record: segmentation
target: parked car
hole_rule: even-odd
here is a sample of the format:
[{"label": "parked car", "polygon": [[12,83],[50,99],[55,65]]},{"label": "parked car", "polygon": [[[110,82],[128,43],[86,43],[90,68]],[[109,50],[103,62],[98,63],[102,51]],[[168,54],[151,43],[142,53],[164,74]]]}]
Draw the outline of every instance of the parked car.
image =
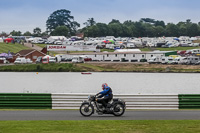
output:
[{"label": "parked car", "polygon": [[92,58],[87,57],[83,59],[85,60],[83,61],[92,61]]}]

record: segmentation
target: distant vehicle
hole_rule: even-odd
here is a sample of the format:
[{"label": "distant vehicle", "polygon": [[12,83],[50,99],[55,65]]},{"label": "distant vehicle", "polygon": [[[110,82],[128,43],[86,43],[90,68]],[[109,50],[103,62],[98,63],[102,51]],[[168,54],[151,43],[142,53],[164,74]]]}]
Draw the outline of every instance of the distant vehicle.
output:
[{"label": "distant vehicle", "polygon": [[44,64],[48,64],[49,62],[49,58],[52,56],[47,55],[43,57],[42,58],[42,63]]},{"label": "distant vehicle", "polygon": [[187,57],[176,57],[172,62],[172,64],[186,64],[187,62]]},{"label": "distant vehicle", "polygon": [[83,61],[92,61],[92,58],[87,57],[83,59],[85,60]]},{"label": "distant vehicle", "polygon": [[4,39],[4,41],[5,43],[9,43],[14,42],[14,39],[12,38],[8,38]]},{"label": "distant vehicle", "polygon": [[160,57],[151,57],[153,58],[149,59],[148,63],[151,64],[160,64],[161,62]]},{"label": "distant vehicle", "polygon": [[188,60],[187,62],[187,57],[182,57],[184,58],[180,59],[179,64],[183,64],[181,65],[187,64]]},{"label": "distant vehicle", "polygon": [[38,63],[42,63],[42,57],[38,57],[35,62],[37,64]]},{"label": "distant vehicle", "polygon": [[54,44],[58,45],[62,45],[62,42],[60,41],[55,41]]},{"label": "distant vehicle", "polygon": [[6,64],[7,63],[11,63],[7,60],[5,59],[7,58],[0,58],[0,59],[2,62],[2,63]]},{"label": "distant vehicle", "polygon": [[49,57],[49,63],[56,63],[57,62],[56,57]]},{"label": "distant vehicle", "polygon": [[84,63],[84,57],[78,56],[74,56],[72,59],[72,63]]},{"label": "distant vehicle", "polygon": [[183,55],[187,52],[185,51],[177,51],[177,54],[179,55]]},{"label": "distant vehicle", "polygon": [[161,62],[163,64],[172,64],[173,58],[174,57],[162,57]]},{"label": "distant vehicle", "polygon": [[32,59],[31,61],[28,57],[28,59],[24,58],[17,58],[14,62],[14,64],[21,64],[32,63]]},{"label": "distant vehicle", "polygon": [[198,61],[194,64],[196,65],[200,65],[200,61]]},{"label": "distant vehicle", "polygon": [[196,62],[200,61],[200,58],[195,56],[190,56],[188,57],[187,58],[187,63],[188,65],[198,63]]}]

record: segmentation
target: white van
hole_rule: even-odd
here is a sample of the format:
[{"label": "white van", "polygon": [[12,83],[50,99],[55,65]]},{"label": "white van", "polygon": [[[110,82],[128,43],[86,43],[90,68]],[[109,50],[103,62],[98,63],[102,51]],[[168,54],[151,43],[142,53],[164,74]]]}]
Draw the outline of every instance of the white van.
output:
[{"label": "white van", "polygon": [[49,63],[56,63],[57,62],[56,57],[49,57]]},{"label": "white van", "polygon": [[187,57],[176,57],[172,62],[172,64],[186,64],[187,62]]},{"label": "white van", "polygon": [[151,57],[148,62],[150,64],[160,64],[161,62],[160,57]]},{"label": "white van", "polygon": [[173,57],[162,57],[161,62],[163,64],[172,64],[173,60]]},{"label": "white van", "polygon": [[84,57],[78,56],[74,56],[72,59],[72,63],[84,63]]},{"label": "white van", "polygon": [[14,64],[21,64],[32,63],[32,60],[24,58],[17,58],[14,62]]}]

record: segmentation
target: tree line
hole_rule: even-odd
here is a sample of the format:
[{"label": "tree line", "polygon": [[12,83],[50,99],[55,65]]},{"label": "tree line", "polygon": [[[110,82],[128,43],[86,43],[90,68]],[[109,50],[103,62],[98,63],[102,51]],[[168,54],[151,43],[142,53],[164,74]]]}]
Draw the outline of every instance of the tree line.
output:
[{"label": "tree line", "polygon": [[[157,20],[150,18],[142,18],[138,21],[127,20],[123,22],[118,21],[120,20],[112,19],[108,24],[99,22],[96,22],[93,17],[89,18],[85,23],[83,23],[85,27],[84,27],[80,29],[80,24],[74,20],[74,16],[71,15],[71,11],[65,9],[61,9],[61,10],[54,11],[48,18],[46,22],[46,31],[44,32],[43,33],[39,27],[34,28],[32,33],[28,31],[23,34],[21,33],[23,32],[13,30],[10,34],[14,36],[22,36],[20,35],[29,36],[38,36],[38,37],[51,35],[58,36],[64,36],[68,37],[76,34],[77,33],[84,33],[85,38],[86,37],[101,37],[105,36],[126,37],[156,37],[167,36],[165,37],[172,36],[176,37],[183,36],[199,36],[200,34],[200,22],[198,23],[194,23],[189,19],[188,19],[184,22],[180,22],[176,24],[172,23],[167,23],[166,25],[164,21]],[[1,36],[6,33],[2,32]]]}]

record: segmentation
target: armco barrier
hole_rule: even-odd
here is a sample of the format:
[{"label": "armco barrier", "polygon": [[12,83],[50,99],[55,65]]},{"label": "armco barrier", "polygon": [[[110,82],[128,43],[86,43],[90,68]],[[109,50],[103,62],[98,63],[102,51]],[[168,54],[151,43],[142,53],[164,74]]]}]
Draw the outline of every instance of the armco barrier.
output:
[{"label": "armco barrier", "polygon": [[[56,93],[52,94],[34,93],[0,93],[0,109],[79,109],[80,105],[83,100],[87,100],[88,95],[95,95],[93,94],[86,94]],[[127,109],[200,109],[200,94],[180,94],[178,95],[114,95],[114,98],[118,98],[123,99],[126,103]]]},{"label": "armco barrier", "polygon": [[[179,106],[178,95],[114,95],[114,98],[118,98],[123,99],[126,103],[126,105],[127,109],[178,109]],[[87,100],[87,98],[89,94],[61,94],[55,93],[57,94],[52,94],[52,109],[79,109],[80,105],[83,100]]]},{"label": "armco barrier", "polygon": [[179,94],[179,109],[200,109],[200,94]]},{"label": "armco barrier", "polygon": [[52,107],[52,105],[51,94],[47,94],[33,93],[0,93],[0,109],[51,109]]}]

